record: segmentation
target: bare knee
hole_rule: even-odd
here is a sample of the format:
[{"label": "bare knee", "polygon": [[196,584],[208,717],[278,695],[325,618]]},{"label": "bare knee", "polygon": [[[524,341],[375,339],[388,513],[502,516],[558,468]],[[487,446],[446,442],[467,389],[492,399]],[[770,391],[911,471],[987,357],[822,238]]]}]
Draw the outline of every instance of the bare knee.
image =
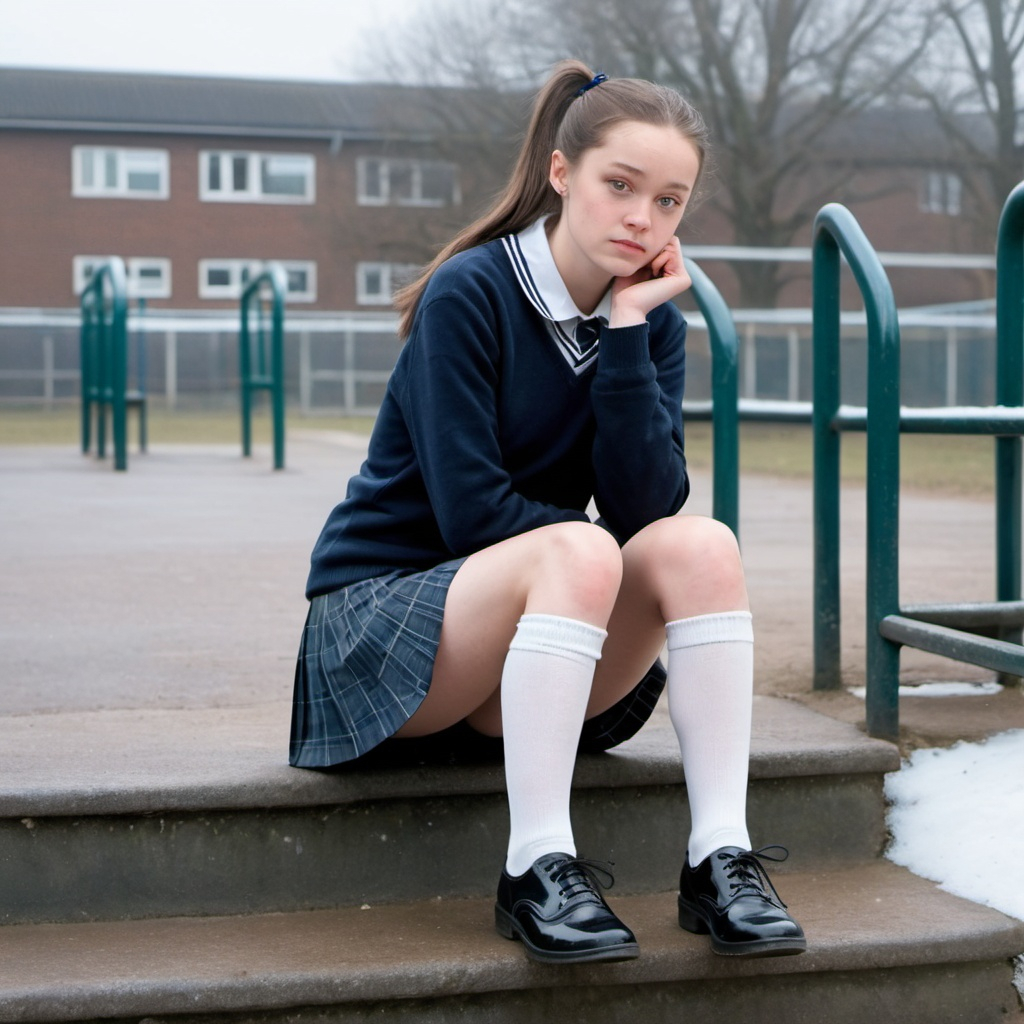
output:
[{"label": "bare knee", "polygon": [[607,531],[596,525],[584,523],[563,523],[536,530],[533,538],[536,542],[529,565],[530,583],[526,606],[526,612],[542,612],[564,615],[603,625],[610,614],[622,580],[622,556],[617,543]]},{"label": "bare knee", "polygon": [[748,608],[748,602],[742,561],[735,536],[729,528],[716,520],[702,516],[680,516],[656,521],[627,544],[628,565],[645,576],[661,607],[666,621],[693,615]]}]

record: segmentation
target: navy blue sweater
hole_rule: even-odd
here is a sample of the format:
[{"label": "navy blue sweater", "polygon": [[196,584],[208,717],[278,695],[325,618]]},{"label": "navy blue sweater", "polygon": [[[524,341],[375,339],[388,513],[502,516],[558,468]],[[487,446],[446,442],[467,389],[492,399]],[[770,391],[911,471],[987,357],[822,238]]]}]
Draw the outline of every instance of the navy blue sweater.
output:
[{"label": "navy blue sweater", "polygon": [[589,520],[586,510],[592,497],[603,523],[622,543],[652,521],[678,512],[690,490],[683,451],[684,319],[671,303],[653,309],[646,325],[602,330],[597,363],[578,377],[553,343],[544,321],[522,292],[500,240],[454,256],[436,271],[422,297],[411,332],[390,379],[363,466],[349,484],[346,499],[333,509],[313,551],[306,595],[310,597],[398,569],[426,569],[546,524]]}]

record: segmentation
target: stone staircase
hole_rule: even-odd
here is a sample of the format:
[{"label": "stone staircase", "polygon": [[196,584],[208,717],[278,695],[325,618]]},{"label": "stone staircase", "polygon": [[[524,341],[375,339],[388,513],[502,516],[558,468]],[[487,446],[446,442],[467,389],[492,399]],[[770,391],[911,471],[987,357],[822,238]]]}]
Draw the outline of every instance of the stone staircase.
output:
[{"label": "stone staircase", "polygon": [[539,967],[494,931],[492,905],[507,829],[501,765],[494,763],[315,773],[284,765],[288,708],[281,703],[226,709],[85,712],[0,718],[5,775],[0,780],[0,1021],[360,1022],[372,1020],[505,1024],[512,1021],[662,1022],[686,1020],[799,1024],[1024,1020],[1013,982],[1012,959],[1024,950],[1024,923],[947,894],[881,858],[885,837],[883,775],[900,767],[896,749],[788,700],[756,699],[749,814],[755,844],[783,843],[792,855],[772,876],[808,935],[809,949],[803,956],[737,962],[711,954],[707,941],[677,928],[674,890],[689,820],[675,740],[662,712],[634,740],[610,754],[581,758],[576,777],[574,820],[581,853],[615,862],[616,885],[608,899],[639,937],[642,957],[627,963],[564,967]]}]

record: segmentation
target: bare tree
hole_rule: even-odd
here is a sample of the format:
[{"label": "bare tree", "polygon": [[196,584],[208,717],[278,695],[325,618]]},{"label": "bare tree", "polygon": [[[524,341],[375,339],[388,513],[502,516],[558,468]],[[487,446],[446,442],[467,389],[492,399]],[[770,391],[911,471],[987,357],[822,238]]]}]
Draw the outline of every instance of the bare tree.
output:
[{"label": "bare tree", "polygon": [[974,201],[975,226],[979,239],[990,245],[1002,205],[1024,172],[1024,147],[1021,136],[1024,102],[1019,81],[1024,68],[1024,4],[1019,0],[942,0],[938,5],[939,25],[943,32],[938,35],[918,82],[919,92],[930,102],[961,165],[972,169],[963,178],[964,186]]},{"label": "bare tree", "polygon": [[[860,0],[841,4],[828,0],[598,0],[597,4],[578,0],[572,5],[590,13],[592,30],[601,33],[602,46],[614,39],[623,70],[676,86],[696,104],[708,121],[718,158],[720,186],[710,198],[732,226],[734,244],[748,246],[785,246],[806,230],[820,206],[842,186],[849,193],[850,165],[825,158],[825,141],[835,141],[864,110],[893,95],[923,53],[927,37],[927,19],[887,0]],[[776,262],[739,262],[735,268],[740,287],[739,304],[749,307],[774,306],[788,267]],[[577,44],[587,53],[583,34]]]},{"label": "bare tree", "polygon": [[[507,0],[474,4],[450,0],[447,7],[436,5],[401,47],[401,64],[407,71],[414,62],[449,74],[474,88],[535,83],[552,62],[570,53],[609,73],[634,75],[673,85],[690,98],[709,120],[721,181],[709,200],[730,223],[735,245],[787,246],[809,225],[821,203],[849,181],[850,169],[822,159],[821,142],[898,87],[923,53],[928,35],[927,18],[891,0],[580,0]],[[784,281],[785,264],[750,261],[737,265],[741,306],[774,306]],[[443,14],[443,33],[431,39],[426,29],[430,16]],[[487,10],[488,31],[480,34],[480,11]]]}]

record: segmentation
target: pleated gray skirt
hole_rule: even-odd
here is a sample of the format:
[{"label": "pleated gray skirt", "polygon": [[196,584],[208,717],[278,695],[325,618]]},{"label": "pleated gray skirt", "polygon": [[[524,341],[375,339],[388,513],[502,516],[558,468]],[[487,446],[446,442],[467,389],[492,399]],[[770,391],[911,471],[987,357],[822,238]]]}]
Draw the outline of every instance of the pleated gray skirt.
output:
[{"label": "pleated gray skirt", "polygon": [[327,767],[360,757],[393,735],[418,709],[428,690],[439,641],[447,590],[463,559],[458,559],[422,572],[394,572],[312,598],[296,664],[289,761],[298,767]]},{"label": "pleated gray skirt", "polygon": [[[312,599],[301,639],[295,674],[289,761],[295,767],[322,768],[353,762],[378,766],[428,762],[453,763],[501,757],[502,739],[482,736],[464,722],[433,736],[389,741],[417,710],[426,695],[433,672],[448,589],[464,559],[456,559],[426,571],[389,573]],[[612,748],[635,734],[649,718],[665,685],[665,670],[657,660],[641,681],[614,706],[584,722],[579,744],[580,752],[599,752]]]}]

